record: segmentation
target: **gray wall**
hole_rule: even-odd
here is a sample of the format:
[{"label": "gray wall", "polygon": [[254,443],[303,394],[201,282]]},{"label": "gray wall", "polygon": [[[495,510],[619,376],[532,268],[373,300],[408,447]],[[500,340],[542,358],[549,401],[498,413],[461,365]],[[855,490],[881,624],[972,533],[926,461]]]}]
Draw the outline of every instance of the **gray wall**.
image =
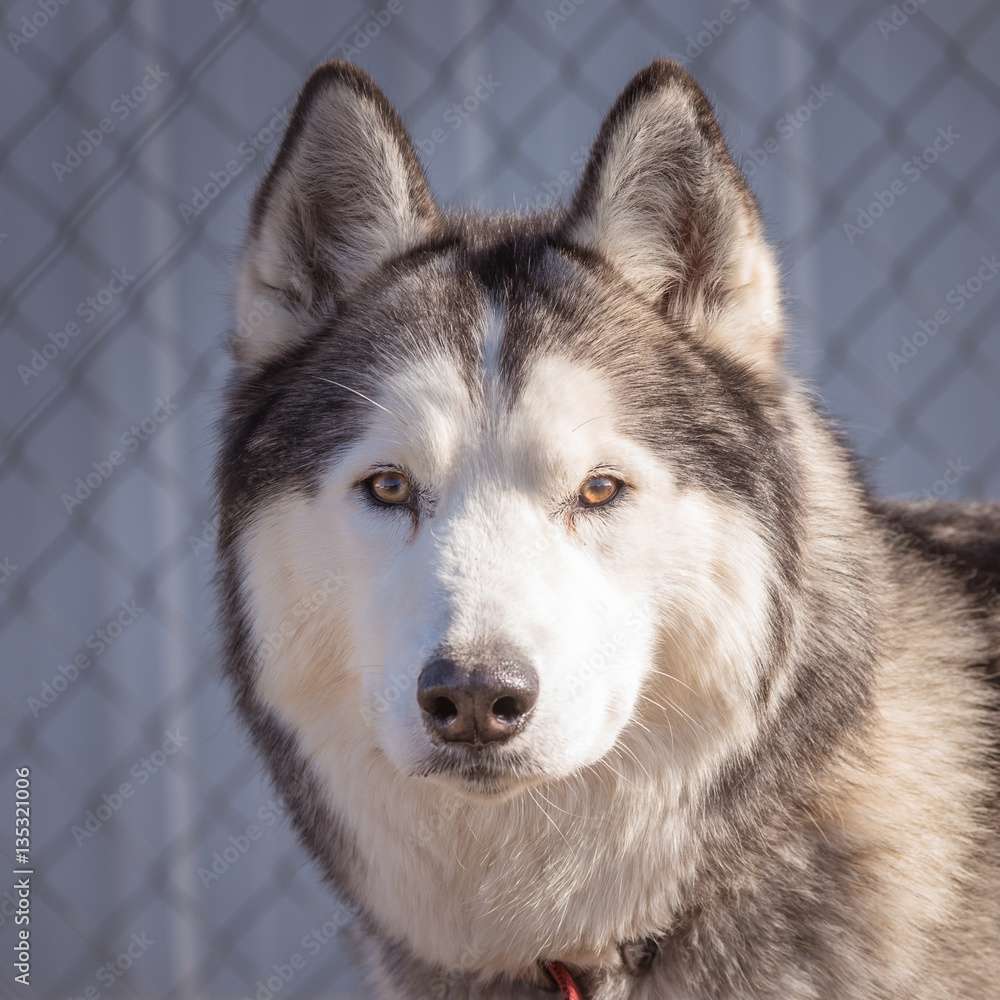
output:
[{"label": "gray wall", "polygon": [[[278,964],[294,972],[281,997],[362,996],[341,947],[335,904],[275,813],[217,680],[212,630],[210,469],[232,263],[250,194],[276,144],[269,121],[289,105],[310,67],[328,56],[348,54],[378,79],[422,144],[433,187],[443,200],[498,207],[533,207],[565,193],[606,108],[632,73],[652,58],[677,52],[712,95],[781,248],[795,328],[792,358],[857,442],[880,489],[897,494],[1000,495],[998,280],[994,280],[1000,238],[1000,6],[987,0],[909,0],[901,6],[780,0],[516,2],[394,0],[385,25],[369,20],[374,4],[189,0],[20,0],[4,6],[0,59],[0,258],[4,328],[0,387],[0,622],[3,650],[0,846],[13,865],[13,768],[31,767],[33,983],[24,996],[252,997]],[[465,118],[448,109],[468,98],[483,77],[493,92]],[[0,905],[3,965],[10,966],[13,923]],[[131,945],[135,958],[120,979],[107,971]]]}]

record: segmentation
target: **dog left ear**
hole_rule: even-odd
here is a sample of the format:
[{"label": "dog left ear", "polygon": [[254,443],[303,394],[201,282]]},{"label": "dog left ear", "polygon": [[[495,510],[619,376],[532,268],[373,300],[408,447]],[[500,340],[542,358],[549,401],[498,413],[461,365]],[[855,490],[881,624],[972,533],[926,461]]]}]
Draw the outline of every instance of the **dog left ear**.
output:
[{"label": "dog left ear", "polygon": [[236,310],[241,323],[229,347],[240,366],[258,366],[298,343],[317,319],[342,307],[383,264],[428,237],[439,215],[411,142],[397,114],[383,93],[365,73],[346,61],[332,61],[315,70],[301,92],[274,163],[256,192],[236,283]]},{"label": "dog left ear", "polygon": [[690,74],[676,63],[659,60],[638,73],[627,86],[603,122],[580,185],[569,209],[564,234],[570,241],[598,253],[615,265],[631,284],[680,327],[758,369],[772,370],[781,348],[782,321],[778,269],[766,240],[757,202],[729,154],[709,101]]}]

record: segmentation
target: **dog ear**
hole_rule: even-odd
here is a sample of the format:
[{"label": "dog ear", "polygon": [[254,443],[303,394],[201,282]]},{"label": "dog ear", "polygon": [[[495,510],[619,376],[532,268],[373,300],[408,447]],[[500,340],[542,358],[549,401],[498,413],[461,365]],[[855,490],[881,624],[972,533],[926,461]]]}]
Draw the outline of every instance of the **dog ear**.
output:
[{"label": "dog ear", "polygon": [[614,264],[633,286],[682,328],[755,366],[773,367],[780,347],[782,324],[778,270],[765,239],[758,205],[729,154],[709,101],[688,72],[676,63],[659,60],[638,73],[629,83],[603,122],[567,217],[564,235],[572,242],[595,251]]},{"label": "dog ear", "polygon": [[260,363],[294,345],[317,317],[336,309],[379,265],[425,238],[439,215],[407,132],[386,97],[366,74],[348,62],[332,61],[315,70],[301,92],[275,161],[254,197],[246,242],[238,271],[236,293],[237,329],[230,346],[238,364]]}]

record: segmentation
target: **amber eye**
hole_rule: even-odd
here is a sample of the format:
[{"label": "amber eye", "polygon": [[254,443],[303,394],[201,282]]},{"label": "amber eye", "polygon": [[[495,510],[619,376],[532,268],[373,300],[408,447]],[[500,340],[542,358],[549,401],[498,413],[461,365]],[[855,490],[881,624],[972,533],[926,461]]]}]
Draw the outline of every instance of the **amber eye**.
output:
[{"label": "amber eye", "polygon": [[610,476],[604,475],[596,475],[591,477],[582,484],[579,493],[579,500],[582,505],[590,507],[598,506],[611,500],[618,492],[622,485],[620,481]]},{"label": "amber eye", "polygon": [[409,481],[402,473],[391,471],[385,471],[372,476],[367,483],[369,491],[373,497],[381,503],[393,505],[404,504],[411,498],[411,487]]}]

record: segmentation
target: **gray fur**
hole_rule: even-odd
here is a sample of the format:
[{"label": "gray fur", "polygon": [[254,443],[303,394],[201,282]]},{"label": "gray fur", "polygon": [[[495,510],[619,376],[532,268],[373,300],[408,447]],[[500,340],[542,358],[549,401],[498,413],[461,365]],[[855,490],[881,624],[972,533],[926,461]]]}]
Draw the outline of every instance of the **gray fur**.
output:
[{"label": "gray fur", "polygon": [[[606,118],[577,196],[564,212],[525,218],[442,214],[434,207],[409,140],[381,92],[360,71],[339,62],[318,69],[306,86],[276,161],[257,195],[240,278],[242,302],[268,297],[281,319],[255,341],[238,343],[216,475],[221,512],[219,555],[227,670],[239,708],[305,843],[331,885],[359,909],[358,948],[378,1000],[494,1000],[541,996],[540,985],[432,964],[383,932],[365,904],[359,845],[322,799],[314,768],[295,735],[261,699],[242,538],[260,510],[284,495],[314,496],[325,471],[364,426],[381,381],[432,350],[453,358],[478,406],[485,406],[480,350],[465,334],[492,307],[506,318],[499,362],[510,408],[541,358],[585,359],[615,388],[623,426],[677,472],[679,486],[719,495],[765,539],[777,569],[767,584],[770,615],[756,704],[757,736],[727,758],[693,807],[698,840],[674,911],[630,940],[609,942],[620,958],[574,972],[588,1000],[990,1000],[1000,991],[1000,731],[997,693],[1000,650],[1000,504],[883,504],[869,495],[848,449],[781,366],[781,309],[756,311],[775,277],[755,202],[726,149],[706,97],[682,68],[660,61],[637,75]],[[886,776],[923,780],[907,749],[881,737],[884,717],[907,718],[931,695],[940,694],[919,738],[940,747],[955,790],[929,787],[926,811]],[[628,165],[628,183],[604,184],[611,162]],[[393,150],[401,175],[381,155],[366,161],[371,149]],[[898,825],[887,843],[882,806]],[[635,235],[636,253],[622,251],[623,233]],[[741,278],[738,247],[753,249]],[[912,845],[927,842],[927,871]]]}]

